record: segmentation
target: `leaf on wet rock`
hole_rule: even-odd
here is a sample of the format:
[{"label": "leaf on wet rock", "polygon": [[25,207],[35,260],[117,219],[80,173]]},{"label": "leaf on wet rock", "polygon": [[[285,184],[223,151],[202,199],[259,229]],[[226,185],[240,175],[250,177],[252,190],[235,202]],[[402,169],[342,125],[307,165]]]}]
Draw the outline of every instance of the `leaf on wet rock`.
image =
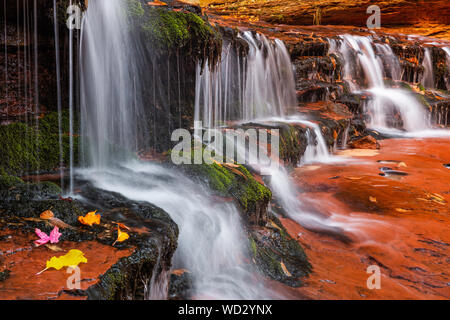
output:
[{"label": "leaf on wet rock", "polygon": [[410,212],[413,210],[409,209],[398,208],[394,209],[398,212],[405,213]]},{"label": "leaf on wet rock", "polygon": [[292,275],[288,270],[282,260],[280,263],[280,264],[283,271],[286,276],[291,277],[292,277]]},{"label": "leaf on wet rock", "polygon": [[88,260],[84,257],[84,253],[82,251],[75,249],[71,249],[66,255],[58,257],[53,257],[49,260],[46,263],[46,268],[43,270],[37,273],[36,275],[38,275],[47,270],[51,268],[53,268],[57,270],[59,270],[64,267],[74,266],[78,266],[81,263],[87,263]]},{"label": "leaf on wet rock", "polygon": [[362,176],[358,177],[354,176],[348,176],[344,178],[347,178],[345,179],[354,180],[359,180],[363,178]]},{"label": "leaf on wet rock", "polygon": [[118,222],[112,222],[114,223],[118,225],[118,226],[131,231],[131,229],[122,223]]},{"label": "leaf on wet rock", "polygon": [[89,212],[83,217],[84,216],[79,216],[78,218],[79,222],[85,225],[91,226],[94,224],[100,224],[101,215],[95,213],[98,211],[96,210],[97,211]]},{"label": "leaf on wet rock", "polygon": [[404,162],[399,162],[397,165],[397,167],[407,167],[406,163]]},{"label": "leaf on wet rock", "polygon": [[54,217],[54,213],[50,210],[47,210],[45,211],[40,214],[40,218],[46,220],[48,220]]},{"label": "leaf on wet rock", "polygon": [[53,251],[58,252],[63,251],[63,249],[55,245],[46,244],[45,246],[49,249]]},{"label": "leaf on wet rock", "polygon": [[126,233],[121,231],[119,226],[118,228],[118,235],[116,241],[111,245],[113,246],[118,242],[122,242],[128,239],[129,237],[130,236]]},{"label": "leaf on wet rock", "polygon": [[72,227],[63,221],[55,217],[53,212],[50,210],[46,210],[40,214],[40,218],[47,221],[54,226],[56,226],[63,229],[66,228],[74,228]]},{"label": "leaf on wet rock", "polygon": [[48,235],[40,230],[40,229],[35,228],[35,232],[40,239],[36,240],[34,243],[38,246],[48,243],[48,242],[53,243],[57,243],[59,242],[59,238],[62,234],[59,231],[59,229],[56,225],[50,233],[50,235]]}]

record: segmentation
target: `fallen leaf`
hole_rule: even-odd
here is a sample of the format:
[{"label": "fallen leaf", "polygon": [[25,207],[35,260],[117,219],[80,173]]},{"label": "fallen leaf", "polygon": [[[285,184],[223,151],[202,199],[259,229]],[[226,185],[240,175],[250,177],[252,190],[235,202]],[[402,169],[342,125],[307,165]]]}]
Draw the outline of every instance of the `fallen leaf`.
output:
[{"label": "fallen leaf", "polygon": [[291,277],[292,277],[292,275],[288,270],[282,260],[280,263],[282,269],[286,276]]},{"label": "fallen leaf", "polygon": [[40,229],[35,228],[35,233],[37,234],[40,239],[39,239],[33,242],[38,246],[48,243],[48,242],[53,243],[57,243],[59,242],[59,238],[62,234],[59,231],[59,229],[56,225],[50,233],[50,235],[48,235],[40,230]]},{"label": "fallen leaf", "polygon": [[84,257],[84,253],[82,251],[75,249],[71,249],[66,255],[58,257],[53,257],[49,260],[46,263],[46,268],[43,270],[37,273],[36,275],[38,275],[47,270],[51,268],[53,268],[57,270],[59,270],[64,267],[74,266],[78,266],[78,264],[83,263],[87,263],[87,259]]},{"label": "fallen leaf", "polygon": [[40,214],[40,218],[44,220],[48,220],[48,222],[54,226],[56,226],[63,229],[66,228],[72,228],[72,229],[74,228],[61,220],[55,217],[53,212],[50,210],[46,210]]},{"label": "fallen leaf", "polygon": [[118,222],[113,222],[118,225],[118,226],[131,231],[131,229],[122,223]]},{"label": "fallen leaf", "polygon": [[55,245],[46,244],[45,246],[49,249],[53,251],[58,252],[63,251],[63,249]]},{"label": "fallen leaf", "polygon": [[363,178],[364,177],[349,176],[344,178],[347,178],[345,179],[354,180],[359,180]]},{"label": "fallen leaf", "polygon": [[60,228],[65,229],[63,228],[68,228],[75,229],[75,228],[69,225],[61,220],[57,218],[51,218],[47,221],[49,221],[49,223]]},{"label": "fallen leaf", "polygon": [[396,208],[395,210],[398,212],[407,213],[405,212],[410,212],[413,210],[408,209]]},{"label": "fallen leaf", "polygon": [[122,242],[128,239],[129,237],[130,236],[126,233],[121,231],[119,226],[118,229],[118,233],[117,240],[111,245],[114,246],[116,242]]},{"label": "fallen leaf", "polygon": [[407,167],[406,163],[404,162],[399,162],[397,165],[397,167]]},{"label": "fallen leaf", "polygon": [[272,221],[270,221],[271,226],[272,226],[277,229],[279,230],[283,230],[281,228]]},{"label": "fallen leaf", "polygon": [[370,201],[375,203],[376,201],[377,203],[377,199],[375,197],[369,196],[369,199]]},{"label": "fallen leaf", "polygon": [[46,220],[48,220],[54,217],[54,213],[52,211],[48,210],[45,211],[40,214],[40,218]]},{"label": "fallen leaf", "polygon": [[231,163],[226,162],[228,163],[223,163],[224,166],[229,167],[237,168],[241,167],[237,164]]},{"label": "fallen leaf", "polygon": [[89,212],[83,217],[84,216],[79,216],[78,219],[82,224],[91,226],[94,224],[100,224],[100,220],[101,216],[98,214],[94,214],[98,211],[96,210],[97,211]]}]

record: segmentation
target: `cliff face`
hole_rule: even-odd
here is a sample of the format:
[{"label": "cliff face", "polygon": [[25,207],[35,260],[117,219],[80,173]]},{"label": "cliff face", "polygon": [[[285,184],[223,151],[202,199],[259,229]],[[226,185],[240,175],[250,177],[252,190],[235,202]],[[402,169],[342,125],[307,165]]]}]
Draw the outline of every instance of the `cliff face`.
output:
[{"label": "cliff face", "polygon": [[253,20],[260,19],[268,22],[298,25],[313,25],[311,24],[366,26],[366,22],[369,16],[366,11],[369,6],[375,4],[381,8],[381,23],[382,27],[412,26],[417,27],[427,27],[439,25],[441,27],[432,33],[449,33],[450,11],[450,3],[445,0],[394,0],[388,1],[354,0],[349,1],[339,0],[312,0],[308,1],[290,0],[281,1],[277,0],[240,0],[236,1],[226,0],[202,0],[201,5],[216,14],[233,16]]}]

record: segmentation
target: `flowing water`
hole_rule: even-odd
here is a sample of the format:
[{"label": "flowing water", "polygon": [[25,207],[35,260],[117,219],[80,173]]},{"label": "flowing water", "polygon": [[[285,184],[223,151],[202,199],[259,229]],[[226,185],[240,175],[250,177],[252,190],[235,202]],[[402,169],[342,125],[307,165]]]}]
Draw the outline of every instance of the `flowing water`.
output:
[{"label": "flowing water", "polygon": [[222,50],[222,60],[215,66],[202,68],[199,64],[197,69],[195,116],[195,121],[202,121],[204,127],[213,128],[222,125],[231,120],[242,120],[246,121],[271,116],[284,116],[290,107],[296,106],[296,95],[293,69],[288,52],[283,42],[278,39],[272,42],[263,35],[258,33],[254,34],[248,31],[239,36],[249,44],[249,51],[247,56],[243,56],[234,50],[232,45],[225,43]]},{"label": "flowing water", "polygon": [[[447,69],[450,70],[450,47],[443,47],[442,49],[445,51],[446,55],[446,59]],[[446,79],[446,82],[447,90],[450,90],[450,77]]]},{"label": "flowing water", "polygon": [[[344,77],[353,93],[370,95],[365,107],[368,118],[368,126],[383,132],[416,136],[438,135],[446,135],[449,134],[441,130],[431,131],[431,125],[425,108],[410,91],[394,87],[390,87],[385,84],[385,77],[398,81],[401,77],[400,64],[388,44],[374,43],[371,36],[364,36],[342,35],[338,41],[332,41],[330,47],[330,53],[338,54],[344,60]],[[430,52],[426,48],[424,63],[425,70],[424,77],[428,86],[433,87],[429,80],[433,78]],[[395,120],[397,112],[400,116],[400,120]],[[399,130],[403,129],[406,133]]]},{"label": "flowing water", "polygon": [[[160,165],[127,160],[119,154],[125,152],[136,151],[138,147],[137,135],[143,133],[137,130],[145,119],[138,116],[142,106],[137,103],[130,111],[130,101],[136,101],[133,97],[140,94],[139,88],[133,87],[133,72],[138,66],[136,60],[138,40],[127,33],[126,20],[123,14],[123,1],[115,0],[98,0],[90,4],[83,22],[81,86],[82,94],[82,132],[88,138],[86,142],[87,148],[86,160],[89,168],[79,171],[85,178],[90,180],[99,188],[120,193],[130,199],[150,202],[164,209],[178,225],[180,230],[178,245],[173,262],[175,268],[183,268],[190,271],[194,279],[194,297],[220,299],[258,299],[279,297],[265,288],[264,282],[250,264],[244,261],[249,261],[247,241],[238,210],[233,204],[215,202],[202,186],[191,181],[175,170],[165,168]],[[114,150],[110,144],[118,144],[122,150]],[[154,283],[154,291],[161,285]]]},{"label": "flowing water", "polygon": [[433,89],[434,87],[434,81],[433,64],[430,50],[429,48],[425,48],[424,53],[424,59],[422,63],[422,65],[424,68],[424,70],[421,81],[422,85],[426,88]]},{"label": "flowing water", "polygon": [[239,213],[233,204],[218,202],[209,196],[208,190],[188,179],[178,172],[159,165],[148,163],[141,163],[136,161],[127,163],[119,168],[109,168],[101,171],[89,170],[84,173],[85,177],[92,179],[97,187],[103,189],[120,193],[130,199],[138,201],[148,201],[164,209],[178,225],[180,229],[178,241],[178,246],[173,262],[173,267],[186,269],[193,274],[195,288],[194,296],[198,298],[219,299],[254,299],[277,298],[276,294],[265,288],[263,279],[257,276],[257,272],[245,260],[249,259],[247,246],[248,242],[242,224]]},{"label": "flowing water", "polygon": [[[55,47],[56,78],[57,84],[57,99],[58,121],[58,128],[59,136],[58,134],[59,152],[59,169],[61,178],[60,179],[60,186],[64,191],[64,174],[62,165],[63,163],[63,159],[62,126],[62,113],[61,90],[61,82],[60,61],[59,38],[59,33],[57,9],[57,5],[56,0],[53,0],[53,13],[54,25]],[[73,179],[70,180],[73,181]]]}]

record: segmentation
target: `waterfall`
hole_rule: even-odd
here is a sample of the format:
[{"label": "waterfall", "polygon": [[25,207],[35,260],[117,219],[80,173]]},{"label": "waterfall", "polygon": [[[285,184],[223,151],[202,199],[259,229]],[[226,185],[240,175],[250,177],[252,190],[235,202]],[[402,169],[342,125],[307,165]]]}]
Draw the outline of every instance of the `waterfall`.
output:
[{"label": "waterfall", "polygon": [[424,59],[422,63],[422,65],[424,68],[424,72],[422,76],[421,81],[422,85],[426,88],[433,89],[434,87],[434,81],[433,64],[431,55],[430,50],[429,48],[425,48],[424,51]]},{"label": "waterfall", "polygon": [[[334,53],[340,55],[344,61],[344,79],[349,85],[352,92],[359,94],[364,93],[368,94],[370,98],[366,103],[365,107],[368,118],[368,126],[381,131],[392,131],[393,128],[400,127],[409,132],[418,132],[430,128],[429,121],[424,108],[417,100],[412,93],[398,88],[386,87],[384,81],[384,77],[389,77],[394,80],[400,80],[401,71],[398,59],[394,54],[388,44],[374,43],[372,37],[357,36],[349,35],[342,35],[336,44],[330,46],[330,53]],[[395,116],[398,112],[401,117],[401,121],[394,121]]]},{"label": "waterfall", "polygon": [[223,45],[221,61],[217,65],[209,67],[207,63],[203,70],[200,64],[197,68],[195,121],[202,121],[205,127],[216,127],[222,125],[227,121],[236,120],[242,120],[247,121],[270,116],[282,116],[288,113],[288,107],[293,107],[297,104],[293,70],[289,54],[283,42],[279,40],[269,41],[264,35],[247,31],[239,36],[250,46],[247,56],[242,56],[234,50],[232,45],[228,43]]},{"label": "waterfall", "polygon": [[[444,52],[445,50],[446,55],[446,59],[447,69],[450,74],[450,47],[443,47]],[[449,78],[446,79],[446,82],[447,90],[450,90],[450,75]]]},{"label": "waterfall", "polygon": [[264,280],[259,278],[256,271],[244,260],[249,259],[246,246],[247,241],[239,213],[233,204],[218,202],[209,196],[207,190],[200,185],[188,179],[178,172],[155,164],[147,163],[141,163],[136,161],[127,163],[118,170],[111,168],[100,172],[87,170],[84,175],[95,181],[96,187],[119,193],[130,199],[138,201],[148,201],[164,209],[178,225],[180,229],[177,249],[173,261],[173,268],[180,268],[187,269],[192,275],[194,279],[194,297],[202,299],[250,299],[277,298],[277,296],[264,287]]},{"label": "waterfall", "polygon": [[139,96],[142,92],[138,82],[134,78],[140,67],[139,63],[146,58],[140,55],[140,44],[129,31],[126,10],[126,2],[121,0],[98,0],[90,3],[82,23],[80,86],[82,93],[81,98],[82,136],[87,138],[83,141],[84,161],[88,164],[99,168],[107,166],[114,160],[123,159],[128,156],[127,152],[137,152],[139,136],[149,141],[150,137],[145,137],[146,129],[144,107]]},{"label": "waterfall", "polygon": [[62,113],[61,90],[61,83],[60,62],[59,39],[59,31],[57,13],[57,5],[56,0],[53,0],[53,13],[54,25],[55,47],[55,62],[56,70],[57,92],[57,99],[58,121],[58,128],[59,136],[58,134],[59,152],[59,171],[61,176],[60,181],[61,188],[64,189],[64,179],[63,174],[64,176],[63,167],[63,152],[62,133],[63,135],[62,128]]},{"label": "waterfall", "polygon": [[[145,131],[140,130],[147,119],[141,115],[145,114],[140,99],[143,88],[139,87],[138,65],[146,57],[139,57],[140,39],[134,38],[127,30],[124,1],[120,0],[97,0],[90,3],[82,25],[81,95],[82,129],[87,145],[86,154],[88,167],[77,171],[86,179],[91,180],[96,187],[119,193],[132,200],[150,202],[164,209],[178,225],[180,230],[177,249],[173,261],[173,267],[187,269],[192,275],[194,282],[194,297],[216,299],[249,299],[280,298],[264,287],[264,281],[253,268],[246,244],[248,243],[239,212],[234,204],[215,200],[210,196],[205,188],[183,176],[180,172],[156,164],[146,163],[128,159],[123,153],[137,150],[143,137],[150,140]],[[165,286],[152,278],[149,297],[164,298]],[[113,143],[120,147],[122,156],[117,159],[117,151],[113,147]],[[167,277],[161,276],[162,282]]]}]

